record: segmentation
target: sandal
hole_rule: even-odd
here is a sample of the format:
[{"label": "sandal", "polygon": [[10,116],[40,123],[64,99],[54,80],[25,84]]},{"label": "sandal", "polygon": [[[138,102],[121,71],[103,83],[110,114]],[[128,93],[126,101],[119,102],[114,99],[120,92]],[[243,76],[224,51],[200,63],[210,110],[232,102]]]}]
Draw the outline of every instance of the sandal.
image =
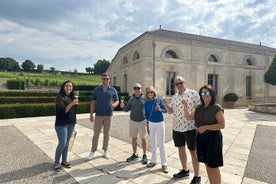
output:
[{"label": "sandal", "polygon": [[53,171],[60,172],[61,168],[60,164],[54,164],[53,169],[55,170]]},{"label": "sandal", "polygon": [[66,168],[71,168],[71,164],[68,162],[62,162],[61,165]]}]

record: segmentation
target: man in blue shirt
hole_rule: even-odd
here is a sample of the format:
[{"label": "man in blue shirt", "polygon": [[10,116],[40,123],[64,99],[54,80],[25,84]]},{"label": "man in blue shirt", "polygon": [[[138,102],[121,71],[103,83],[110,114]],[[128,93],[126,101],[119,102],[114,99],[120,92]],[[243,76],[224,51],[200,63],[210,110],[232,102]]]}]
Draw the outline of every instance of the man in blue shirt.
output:
[{"label": "man in blue shirt", "polygon": [[[89,160],[93,159],[95,151],[97,151],[99,135],[100,135],[101,129],[103,126],[103,135],[104,133],[103,143],[104,157],[109,160],[110,156],[108,152],[109,132],[111,124],[111,120],[113,115],[113,110],[119,103],[118,98],[118,94],[115,88],[111,86],[110,85],[110,78],[109,74],[105,73],[103,74],[102,75],[102,85],[94,89],[91,103],[90,108],[90,120],[91,122],[95,122],[94,125],[94,134],[92,140],[92,146],[91,151],[87,158],[87,160]],[[94,118],[94,111],[96,111],[95,116]]]}]

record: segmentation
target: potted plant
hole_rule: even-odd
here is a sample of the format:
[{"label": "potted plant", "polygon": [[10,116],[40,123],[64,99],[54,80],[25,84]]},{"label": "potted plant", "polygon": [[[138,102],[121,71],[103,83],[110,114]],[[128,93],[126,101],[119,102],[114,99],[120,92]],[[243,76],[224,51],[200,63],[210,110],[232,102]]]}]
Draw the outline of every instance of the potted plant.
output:
[{"label": "potted plant", "polygon": [[228,107],[233,108],[234,108],[235,104],[235,103],[238,99],[239,98],[237,94],[235,93],[227,93],[223,98],[224,102],[225,101],[228,106]]}]

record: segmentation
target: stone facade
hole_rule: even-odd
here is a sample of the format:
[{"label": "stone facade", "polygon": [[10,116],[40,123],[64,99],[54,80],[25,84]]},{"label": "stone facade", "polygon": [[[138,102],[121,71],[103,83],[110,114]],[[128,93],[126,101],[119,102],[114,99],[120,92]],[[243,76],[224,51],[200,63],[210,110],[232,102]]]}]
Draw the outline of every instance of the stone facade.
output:
[{"label": "stone facade", "polygon": [[135,82],[141,83],[143,87],[153,85],[158,91],[158,96],[165,96],[170,97],[176,91],[173,81],[175,77],[179,75],[184,77],[189,88],[199,90],[200,87],[208,83],[213,85],[217,90],[219,103],[223,103],[222,97],[229,92],[237,93],[239,97],[236,106],[244,106],[251,103],[266,102],[276,102],[276,86],[274,86],[264,83],[264,73],[276,53],[276,49],[263,46],[228,40],[207,37],[159,29],[158,30],[150,31],[144,33],[118,50],[107,71],[111,75],[111,85],[121,86],[121,92],[129,92],[131,95],[133,91],[132,87]]}]

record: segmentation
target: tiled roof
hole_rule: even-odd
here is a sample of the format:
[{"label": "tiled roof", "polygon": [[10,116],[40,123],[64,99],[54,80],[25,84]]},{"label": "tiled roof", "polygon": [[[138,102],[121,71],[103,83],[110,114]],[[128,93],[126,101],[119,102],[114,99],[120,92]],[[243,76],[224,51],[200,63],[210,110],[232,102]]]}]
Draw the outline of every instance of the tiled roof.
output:
[{"label": "tiled roof", "polygon": [[256,49],[269,52],[273,52],[276,53],[276,49],[274,48],[269,47],[260,45],[261,44],[253,44],[242,42],[229,40],[217,38],[215,38],[204,36],[192,34],[185,33],[167,30],[161,29],[156,29],[158,30],[148,31],[143,34],[151,34],[153,35],[165,37],[179,39],[184,39],[198,41],[203,42],[207,42],[215,44],[220,44],[232,47],[241,47],[249,49]]}]

